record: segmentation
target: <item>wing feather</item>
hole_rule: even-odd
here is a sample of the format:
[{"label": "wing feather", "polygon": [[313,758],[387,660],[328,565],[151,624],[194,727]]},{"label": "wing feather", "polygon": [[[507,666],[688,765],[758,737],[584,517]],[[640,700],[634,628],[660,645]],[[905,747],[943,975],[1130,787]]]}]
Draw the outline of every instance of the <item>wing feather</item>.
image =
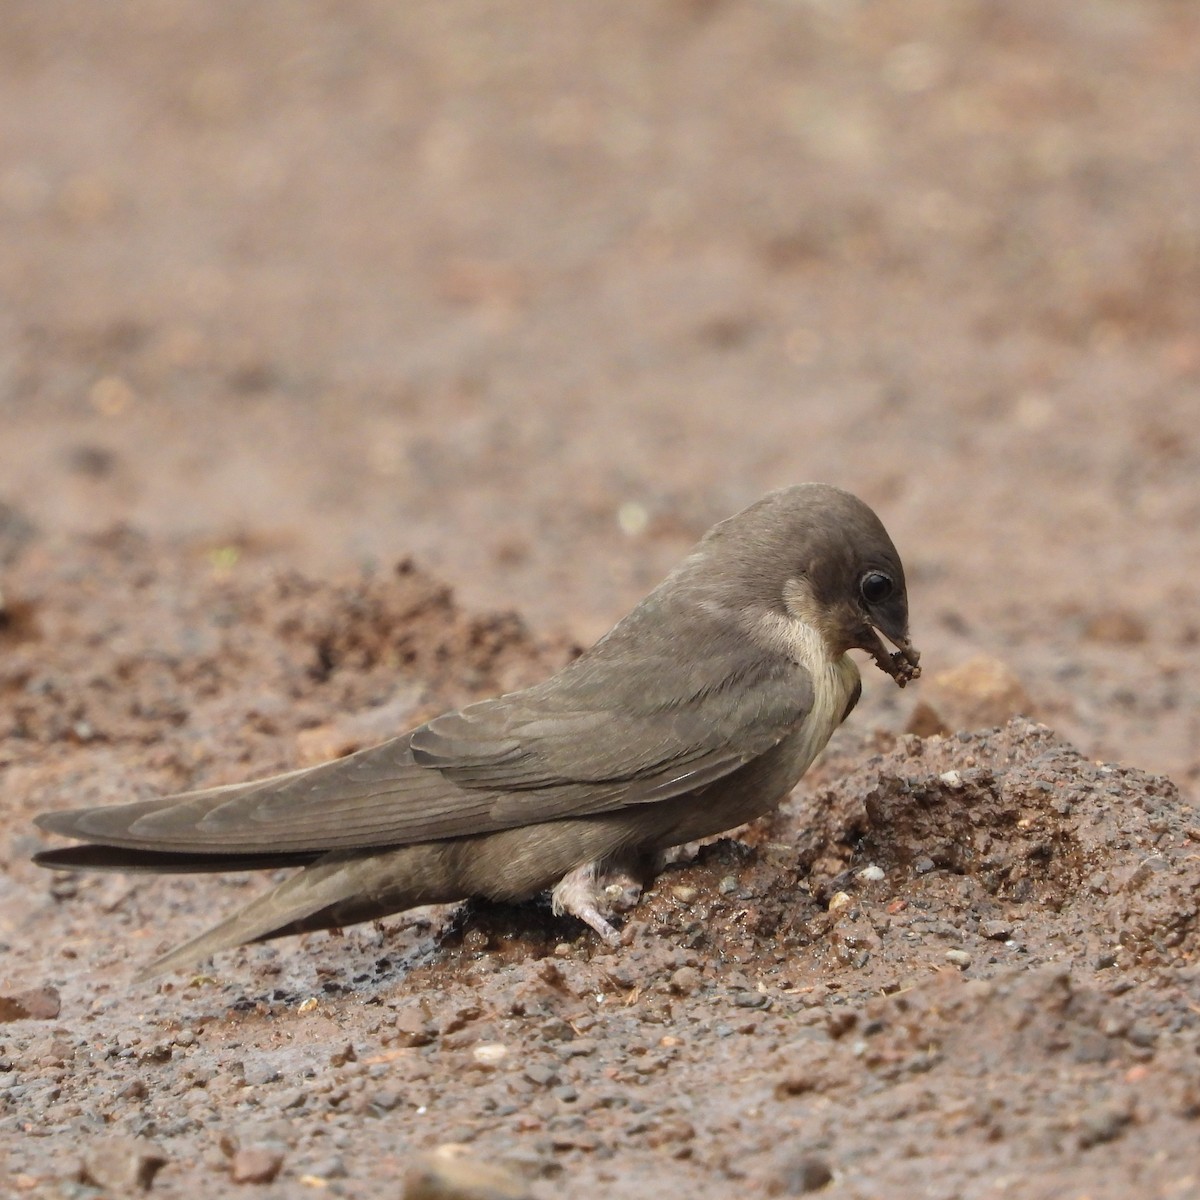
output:
[{"label": "wing feather", "polygon": [[584,816],[669,799],[711,784],[777,744],[811,707],[812,685],[806,669],[773,656],[747,657],[732,661],[721,655],[702,664],[679,664],[667,658],[644,659],[636,668],[582,660],[539,687],[447,713],[401,737],[332,762],[260,781],[119,806],[45,814],[37,821],[46,830],[104,845],[183,855],[264,856],[398,845],[491,832],[532,822]]}]

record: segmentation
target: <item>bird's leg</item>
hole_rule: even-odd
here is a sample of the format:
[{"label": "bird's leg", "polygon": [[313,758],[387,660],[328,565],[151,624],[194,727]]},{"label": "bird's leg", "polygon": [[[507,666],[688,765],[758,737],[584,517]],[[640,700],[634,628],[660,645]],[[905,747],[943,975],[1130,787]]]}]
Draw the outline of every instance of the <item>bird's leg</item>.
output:
[{"label": "bird's leg", "polygon": [[567,913],[580,919],[610,944],[619,944],[620,934],[607,920],[598,908],[603,898],[597,882],[599,863],[592,862],[575,869],[563,877],[552,891],[552,909],[556,915]]},{"label": "bird's leg", "polygon": [[643,885],[635,863],[609,863],[591,862],[573,870],[563,877],[552,891],[552,907],[556,914],[568,913],[580,919],[610,944],[620,943],[620,933],[607,921],[605,912],[627,911],[635,906],[640,898]]}]

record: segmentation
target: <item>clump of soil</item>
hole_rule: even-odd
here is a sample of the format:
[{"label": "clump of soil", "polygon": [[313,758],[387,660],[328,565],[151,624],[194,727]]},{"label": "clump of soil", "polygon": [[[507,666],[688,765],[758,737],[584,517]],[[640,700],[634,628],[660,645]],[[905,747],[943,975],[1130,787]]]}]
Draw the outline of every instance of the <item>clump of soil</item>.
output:
[{"label": "clump of soil", "polygon": [[[841,781],[836,792],[861,807],[861,816],[851,819],[852,865],[875,864],[883,870],[885,882],[866,885],[865,890],[896,888],[892,880],[904,880],[904,898],[915,905],[970,911],[974,920],[1007,922],[1054,917],[1054,937],[1070,936],[1078,952],[1094,952],[1097,959],[1180,966],[1195,948],[1200,875],[1200,831],[1195,812],[1170,780],[1129,768],[1090,761],[1044,726],[1020,719],[1000,729],[926,740],[904,738],[893,751],[872,759]],[[849,891],[863,888],[864,874],[852,869],[844,882]]]}]

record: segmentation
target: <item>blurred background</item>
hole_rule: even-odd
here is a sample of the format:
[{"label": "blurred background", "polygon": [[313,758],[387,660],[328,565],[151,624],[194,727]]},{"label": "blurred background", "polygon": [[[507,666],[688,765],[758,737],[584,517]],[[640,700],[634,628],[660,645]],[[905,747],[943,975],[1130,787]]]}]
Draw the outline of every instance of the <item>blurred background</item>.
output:
[{"label": "blurred background", "polygon": [[53,546],[124,522],[157,538],[165,554],[219,553],[222,563],[267,559],[320,575],[413,554],[475,608],[517,608],[534,626],[594,638],[661,576],[708,525],[782,483],[821,478],[858,492],[881,512],[909,567],[914,637],[932,674],[986,653],[1015,673],[1037,713],[1092,753],[1171,773],[1186,790],[1200,775],[1200,9],[1188,0],[875,0],[660,0],[504,5],[472,0],[261,0],[250,6],[150,0],[90,4],[4,0],[0,39],[0,563],[31,530]]}]

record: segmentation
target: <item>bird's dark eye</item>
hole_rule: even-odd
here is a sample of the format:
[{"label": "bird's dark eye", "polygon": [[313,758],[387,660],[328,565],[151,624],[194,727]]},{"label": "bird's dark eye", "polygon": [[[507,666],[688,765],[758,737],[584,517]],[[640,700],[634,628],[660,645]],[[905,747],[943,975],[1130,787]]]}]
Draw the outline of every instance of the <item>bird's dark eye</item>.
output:
[{"label": "bird's dark eye", "polygon": [[864,600],[869,604],[877,604],[886,600],[892,593],[894,589],[893,581],[886,575],[880,572],[873,571],[866,574],[860,584],[860,590]]}]

